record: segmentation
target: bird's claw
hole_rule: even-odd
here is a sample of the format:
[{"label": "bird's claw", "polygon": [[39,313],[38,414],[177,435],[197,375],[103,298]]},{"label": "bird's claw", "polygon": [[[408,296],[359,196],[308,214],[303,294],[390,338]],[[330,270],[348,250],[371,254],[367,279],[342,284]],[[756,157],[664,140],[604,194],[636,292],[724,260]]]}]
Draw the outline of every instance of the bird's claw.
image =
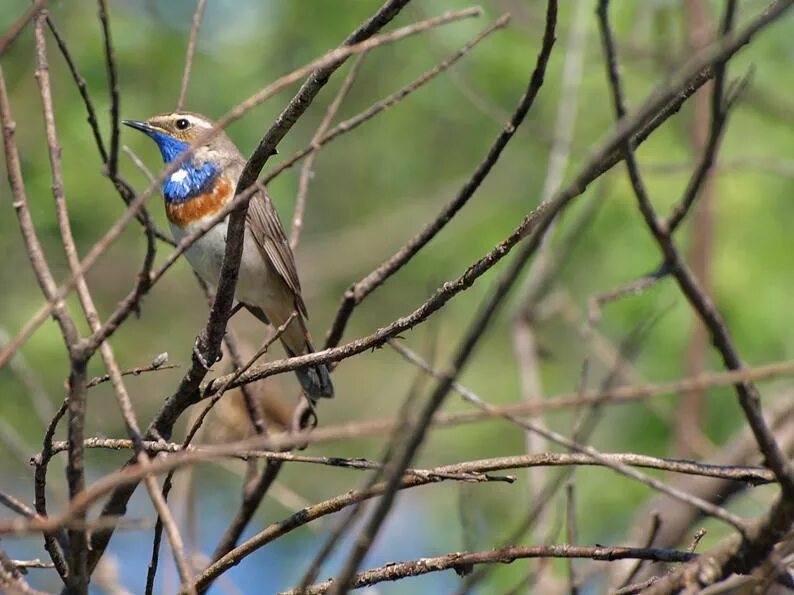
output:
[{"label": "bird's claw", "polygon": [[211,363],[204,357],[203,353],[207,348],[206,341],[203,335],[200,335],[196,337],[193,348],[193,356],[206,371],[210,371],[213,364],[220,360],[222,356],[219,354],[215,360]]},{"label": "bird's claw", "polygon": [[[292,432],[297,433],[313,430],[318,424],[318,419],[314,404],[310,399],[302,399],[294,411],[292,423]],[[308,442],[303,442],[295,445],[296,450],[303,450],[308,446]]]}]

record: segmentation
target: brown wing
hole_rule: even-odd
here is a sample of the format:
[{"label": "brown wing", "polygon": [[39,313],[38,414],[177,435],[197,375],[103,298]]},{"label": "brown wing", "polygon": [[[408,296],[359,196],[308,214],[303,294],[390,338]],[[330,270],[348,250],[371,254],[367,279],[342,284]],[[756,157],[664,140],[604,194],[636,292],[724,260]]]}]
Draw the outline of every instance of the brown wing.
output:
[{"label": "brown wing", "polygon": [[262,187],[251,199],[247,213],[247,224],[263,258],[269,262],[294,295],[296,304],[302,314],[308,319],[307,311],[301,295],[301,289],[293,255],[276,210],[270,198]]}]

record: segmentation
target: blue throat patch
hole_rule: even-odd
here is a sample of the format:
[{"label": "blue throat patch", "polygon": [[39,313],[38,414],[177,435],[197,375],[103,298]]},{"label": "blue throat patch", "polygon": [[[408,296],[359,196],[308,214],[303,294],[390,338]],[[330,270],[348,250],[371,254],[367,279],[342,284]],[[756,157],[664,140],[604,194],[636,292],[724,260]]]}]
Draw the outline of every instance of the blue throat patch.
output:
[{"label": "blue throat patch", "polygon": [[[168,203],[176,204],[181,203],[209,191],[220,172],[212,163],[205,163],[199,166],[191,158],[182,163],[180,168],[165,180],[162,187],[164,196]],[[189,144],[159,132],[150,132],[150,136],[157,144],[162,155],[163,161],[167,164],[173,161],[188,148]]]}]

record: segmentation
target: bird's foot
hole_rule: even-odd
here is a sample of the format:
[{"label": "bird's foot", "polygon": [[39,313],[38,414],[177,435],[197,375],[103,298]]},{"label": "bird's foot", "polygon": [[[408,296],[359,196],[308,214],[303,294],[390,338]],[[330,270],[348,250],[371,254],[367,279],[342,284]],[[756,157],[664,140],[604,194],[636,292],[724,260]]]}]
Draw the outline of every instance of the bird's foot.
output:
[{"label": "bird's foot", "polygon": [[[297,433],[313,430],[318,424],[318,419],[315,408],[315,403],[308,398],[304,398],[297,406],[293,414],[292,427],[292,432]],[[295,449],[302,450],[308,446],[308,442],[295,444]]]},{"label": "bird's foot", "polygon": [[210,363],[204,355],[208,351],[208,347],[206,338],[203,332],[198,336],[196,338],[193,348],[193,355],[195,359],[206,371],[210,371],[213,364],[221,360],[222,354],[218,354],[214,361]]}]

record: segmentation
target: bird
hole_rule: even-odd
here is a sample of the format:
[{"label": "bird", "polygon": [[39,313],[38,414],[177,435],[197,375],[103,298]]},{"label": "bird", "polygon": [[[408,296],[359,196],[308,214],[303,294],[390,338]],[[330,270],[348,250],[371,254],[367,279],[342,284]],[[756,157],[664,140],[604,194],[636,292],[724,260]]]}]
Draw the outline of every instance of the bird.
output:
[{"label": "bird", "polygon": [[[307,326],[308,312],[301,294],[301,288],[294,257],[275,207],[265,188],[261,184],[250,200],[245,222],[244,246],[239,269],[235,299],[258,319],[277,328],[287,325],[279,338],[287,354],[293,356],[315,352]],[[174,239],[178,242],[219,211],[232,199],[246,160],[225,131],[221,130],[197,147],[162,184],[166,213]],[[158,114],[146,120],[123,120],[124,124],[145,134],[155,142],[166,165],[175,161],[199,138],[207,138],[207,132],[215,126],[212,120],[198,113],[183,111]],[[225,251],[228,216],[186,250],[185,256],[196,273],[211,286],[217,286]],[[313,402],[322,397],[333,397],[334,390],[326,364],[322,363],[295,370],[298,380],[307,397]]]}]

